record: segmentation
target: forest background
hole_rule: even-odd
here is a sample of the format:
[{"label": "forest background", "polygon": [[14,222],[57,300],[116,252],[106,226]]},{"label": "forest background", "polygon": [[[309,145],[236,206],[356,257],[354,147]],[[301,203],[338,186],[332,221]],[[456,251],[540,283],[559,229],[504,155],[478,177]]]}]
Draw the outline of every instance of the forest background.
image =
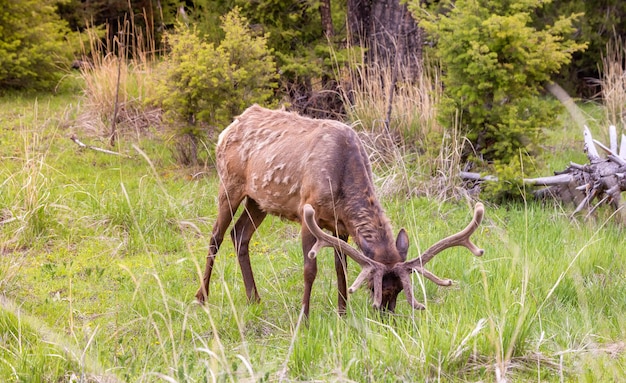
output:
[{"label": "forest background", "polygon": [[[281,104],[308,116],[355,120],[355,110],[359,108],[358,97],[375,92],[388,101],[363,126],[384,132],[392,142],[421,150],[431,146],[432,133],[456,129],[472,143],[462,153],[468,169],[497,173],[510,187],[495,187],[492,197],[510,196],[522,168],[532,169],[533,157],[541,152],[542,131],[555,123],[556,106],[539,102],[545,93],[545,86],[556,82],[572,96],[587,99],[601,96],[601,65],[610,44],[619,44],[624,34],[626,6],[618,1],[595,2],[575,1],[525,1],[518,4],[498,1],[475,1],[439,2],[384,0],[314,1],[90,1],[68,0],[60,1],[9,1],[2,19],[0,89],[53,89],[73,66],[90,65],[112,55],[127,63],[141,61],[167,80],[144,85],[146,95],[135,95],[134,110],[161,110],[155,116],[170,125],[178,124],[175,143],[181,163],[195,164],[198,160],[198,148],[248,105],[255,102],[271,106]],[[434,82],[432,95],[421,95],[413,101],[417,106],[432,98],[438,115],[429,110],[399,111],[394,105],[395,94],[427,78]],[[96,105],[102,120],[120,119],[115,110]],[[120,91],[117,86],[110,100],[118,100]],[[234,9],[236,14],[224,21],[223,16]],[[417,121],[405,116],[419,114]],[[255,52],[245,52],[253,44]]]},{"label": "forest background", "polygon": [[[571,205],[536,199],[523,178],[549,175],[573,162],[586,163],[582,125],[587,123],[594,137],[606,142],[608,124],[624,134],[626,87],[624,43],[626,6],[622,1],[521,1],[267,0],[165,1],[0,0],[0,380],[9,382],[357,381],[626,381],[626,335],[621,320],[626,314],[626,265],[623,261],[623,223],[615,211],[597,205],[576,216]],[[414,290],[427,310],[414,312],[403,300],[392,315],[371,310],[366,290],[352,294],[345,317],[336,314],[336,287],[331,252],[320,254],[309,323],[301,323],[302,257],[297,226],[269,216],[249,245],[262,303],[247,304],[233,246],[227,240],[220,250],[207,306],[194,303],[216,209],[217,186],[213,149],[217,134],[251,103],[287,108],[312,117],[339,119],[355,127],[371,159],[377,193],[395,228],[406,227],[411,241],[410,257],[465,224],[477,199],[485,203],[488,212],[473,241],[485,249],[485,257],[475,259],[462,250],[450,249],[429,264],[433,272],[457,281],[449,290],[413,276]],[[549,90],[556,84],[574,99],[577,112],[571,116]],[[463,169],[498,176],[500,182],[468,183],[460,175]],[[349,280],[354,280],[359,268],[349,264]]]}]

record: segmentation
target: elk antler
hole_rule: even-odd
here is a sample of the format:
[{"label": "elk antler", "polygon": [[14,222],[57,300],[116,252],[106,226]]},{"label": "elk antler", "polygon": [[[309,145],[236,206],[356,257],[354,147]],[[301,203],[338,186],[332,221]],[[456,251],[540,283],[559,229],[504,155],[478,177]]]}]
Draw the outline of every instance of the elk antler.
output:
[{"label": "elk antler", "polygon": [[394,265],[393,270],[402,282],[407,299],[412,306],[417,309],[422,309],[425,307],[414,299],[410,278],[410,273],[414,271],[419,273],[428,279],[441,286],[448,286],[452,284],[450,279],[443,280],[422,267],[436,255],[447,248],[458,246],[463,246],[467,248],[476,256],[482,256],[485,252],[470,241],[470,237],[479,226],[484,215],[484,205],[481,203],[477,203],[474,210],[474,215],[472,220],[465,229],[455,234],[441,240],[434,244],[419,257],[413,260]]},{"label": "elk antler", "polygon": [[303,209],[304,221],[311,233],[316,237],[316,241],[309,252],[308,257],[312,259],[316,257],[318,251],[325,247],[330,247],[347,255],[360,265],[362,269],[355,281],[349,288],[350,293],[355,292],[363,282],[371,277],[374,284],[374,300],[373,307],[380,308],[382,300],[382,279],[387,267],[383,264],[369,258],[346,242],[338,238],[325,233],[317,224],[315,217],[315,211],[310,204],[304,204]]}]

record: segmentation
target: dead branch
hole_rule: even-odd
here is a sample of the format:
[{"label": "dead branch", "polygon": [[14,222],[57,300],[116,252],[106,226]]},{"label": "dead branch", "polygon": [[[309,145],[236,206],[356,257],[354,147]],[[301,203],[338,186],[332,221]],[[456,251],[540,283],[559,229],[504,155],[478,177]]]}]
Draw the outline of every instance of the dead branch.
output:
[{"label": "dead branch", "polygon": [[84,148],[93,150],[99,152],[108,154],[115,155],[127,158],[131,158],[131,156],[117,152],[85,144],[79,140],[75,134],[72,134],[70,138],[71,140],[77,144],[80,148]]}]

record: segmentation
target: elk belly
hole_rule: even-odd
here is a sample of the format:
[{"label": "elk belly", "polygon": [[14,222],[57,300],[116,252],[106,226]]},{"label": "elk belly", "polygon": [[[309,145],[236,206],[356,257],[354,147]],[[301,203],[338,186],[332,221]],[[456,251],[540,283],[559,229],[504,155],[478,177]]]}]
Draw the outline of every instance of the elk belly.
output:
[{"label": "elk belly", "polygon": [[257,166],[253,165],[254,171],[251,172],[251,182],[248,183],[247,195],[258,203],[262,210],[270,214],[277,215],[292,221],[298,221],[297,214],[300,202],[300,190],[301,186],[300,182],[291,175],[293,170],[289,169],[285,163],[279,163],[269,166]]}]

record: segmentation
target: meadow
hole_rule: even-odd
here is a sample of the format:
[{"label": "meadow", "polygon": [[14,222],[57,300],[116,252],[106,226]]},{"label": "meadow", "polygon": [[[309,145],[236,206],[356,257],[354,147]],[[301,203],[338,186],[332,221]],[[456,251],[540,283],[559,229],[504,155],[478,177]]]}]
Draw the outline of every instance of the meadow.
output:
[{"label": "meadow", "polygon": [[[442,288],[414,274],[414,290],[426,309],[414,312],[401,295],[394,315],[372,309],[369,294],[364,288],[351,295],[346,316],[336,315],[337,294],[332,252],[326,248],[318,257],[319,271],[313,292],[310,320],[299,318],[303,279],[298,226],[270,216],[252,240],[251,258],[262,302],[248,305],[233,247],[227,239],[219,252],[207,306],[199,306],[194,299],[203,268],[216,209],[217,177],[210,163],[202,168],[178,167],[165,140],[148,136],[117,140],[118,156],[81,148],[69,139],[83,99],[78,91],[53,95],[11,95],[0,98],[0,380],[7,382],[219,382],[259,381],[458,382],[481,381],[603,382],[626,380],[626,330],[622,324],[626,313],[626,264],[623,260],[623,226],[617,224],[608,211],[599,211],[595,218],[569,217],[573,207],[528,199],[497,206],[487,203],[486,217],[473,239],[486,253],[481,259],[460,248],[445,250],[427,266],[437,275],[455,280],[453,287]],[[395,230],[405,226],[411,241],[409,257],[414,258],[434,242],[465,227],[476,201],[469,197],[446,198],[384,191],[389,177],[377,176],[381,199]],[[582,134],[567,121],[555,129],[547,146],[554,171],[582,150]],[[400,179],[408,179],[423,171],[419,159],[407,157],[396,169]],[[105,147],[107,142],[81,136],[86,143]],[[349,263],[349,281],[356,277],[359,266]]]}]

